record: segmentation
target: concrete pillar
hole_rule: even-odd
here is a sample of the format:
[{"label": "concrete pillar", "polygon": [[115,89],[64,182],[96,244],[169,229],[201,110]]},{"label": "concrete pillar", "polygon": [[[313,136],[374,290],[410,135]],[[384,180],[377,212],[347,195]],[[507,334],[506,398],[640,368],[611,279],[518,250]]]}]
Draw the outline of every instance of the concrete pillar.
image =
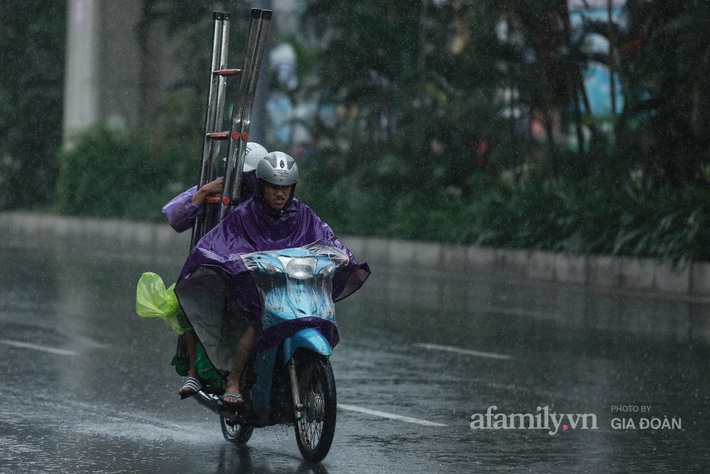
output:
[{"label": "concrete pillar", "polygon": [[68,13],[67,28],[66,79],[65,85],[63,134],[65,146],[74,134],[94,125],[107,125],[125,128],[143,125],[147,110],[158,101],[162,92],[181,74],[170,60],[170,54],[166,51],[165,26],[159,22],[153,24],[148,36],[148,47],[142,51],[138,36],[138,27],[144,0],[67,0]]},{"label": "concrete pillar", "polygon": [[99,28],[98,13],[98,2],[90,0],[67,0],[68,5],[67,28],[67,37],[64,102],[63,135],[65,145],[73,133],[80,131],[98,122],[99,118],[98,88],[99,84],[98,71],[99,42],[96,40]]}]

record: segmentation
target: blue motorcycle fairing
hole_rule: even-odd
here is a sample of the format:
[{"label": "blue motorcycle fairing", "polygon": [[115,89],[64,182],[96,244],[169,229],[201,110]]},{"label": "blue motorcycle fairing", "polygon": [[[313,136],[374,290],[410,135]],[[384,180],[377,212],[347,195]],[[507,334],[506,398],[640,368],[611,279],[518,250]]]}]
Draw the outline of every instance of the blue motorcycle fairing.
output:
[{"label": "blue motorcycle fairing", "polygon": [[287,363],[293,356],[297,349],[304,348],[325,356],[330,356],[332,353],[332,349],[326,338],[319,332],[312,328],[307,328],[299,331],[284,341],[284,363]]},{"label": "blue motorcycle fairing", "polygon": [[259,351],[280,343],[298,331],[308,328],[312,328],[321,332],[331,348],[337,344],[339,339],[335,322],[335,309],[332,297],[332,279],[337,269],[349,262],[348,255],[337,248],[316,244],[305,247],[252,253],[241,256],[259,292],[262,305],[261,324],[262,330],[255,344],[255,350]]}]

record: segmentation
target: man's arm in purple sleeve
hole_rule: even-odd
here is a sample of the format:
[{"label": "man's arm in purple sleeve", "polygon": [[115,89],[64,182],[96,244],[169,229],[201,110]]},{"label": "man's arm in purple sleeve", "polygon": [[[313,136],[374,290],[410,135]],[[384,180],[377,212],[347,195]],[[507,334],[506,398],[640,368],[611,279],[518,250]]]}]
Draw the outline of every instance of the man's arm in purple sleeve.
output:
[{"label": "man's arm in purple sleeve", "polygon": [[198,189],[196,185],[175,197],[162,208],[162,212],[166,215],[168,222],[173,229],[178,232],[182,232],[191,228],[195,219],[201,212],[201,206],[197,206],[192,202],[192,198]]}]

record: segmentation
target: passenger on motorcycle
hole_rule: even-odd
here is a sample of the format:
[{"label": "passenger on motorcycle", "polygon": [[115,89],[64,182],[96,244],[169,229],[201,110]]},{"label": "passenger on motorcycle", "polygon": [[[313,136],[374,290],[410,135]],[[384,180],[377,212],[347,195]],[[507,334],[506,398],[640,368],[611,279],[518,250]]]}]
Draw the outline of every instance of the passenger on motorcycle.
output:
[{"label": "passenger on motorcycle", "polygon": [[[293,196],[299,176],[297,163],[287,154],[279,151],[270,153],[260,160],[256,168],[256,195],[238,207],[200,240],[188,257],[178,280],[175,291],[184,309],[190,306],[184,303],[194,291],[191,287],[204,286],[204,281],[224,281],[228,297],[250,322],[231,352],[231,367],[227,359],[221,362],[211,354],[226,353],[224,337],[214,337],[219,331],[198,332],[198,336],[215,367],[228,375],[222,402],[233,407],[242,402],[240,379],[250,353],[254,347],[267,347],[274,342],[267,340],[271,336],[260,332],[261,303],[253,281],[242,278],[244,265],[240,255],[254,252],[286,249],[317,243],[336,247],[346,252],[350,260],[349,264],[335,275],[333,282],[333,300],[338,302],[361,287],[370,272],[366,263],[359,263],[348,249],[342,245],[329,226],[306,205]],[[182,397],[190,396],[201,389],[201,382],[193,370],[180,392]],[[207,315],[207,311],[193,305],[194,311],[186,310],[186,317],[195,325],[196,319],[214,317]],[[221,279],[200,279],[204,273],[219,271]],[[298,322],[294,324],[319,325],[318,321]],[[337,333],[326,336],[331,338],[334,346],[338,339]],[[294,327],[285,329],[295,332],[303,327]],[[193,332],[191,344],[197,344]]]},{"label": "passenger on motorcycle", "polygon": [[[175,231],[180,232],[190,229],[203,209],[202,205],[207,197],[223,193],[223,178],[219,177],[213,181],[207,183],[198,189],[196,185],[181,193],[166,204],[162,209],[170,225]],[[242,178],[242,196],[252,197],[256,183],[255,171],[259,162],[268,152],[263,146],[255,142],[247,142]]]}]

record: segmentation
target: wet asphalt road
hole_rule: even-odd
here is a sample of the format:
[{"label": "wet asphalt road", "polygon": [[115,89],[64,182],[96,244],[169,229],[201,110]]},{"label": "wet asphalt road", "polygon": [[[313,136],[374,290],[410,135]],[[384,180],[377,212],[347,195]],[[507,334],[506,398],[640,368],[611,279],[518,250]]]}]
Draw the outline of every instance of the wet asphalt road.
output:
[{"label": "wet asphalt road", "polygon": [[654,472],[708,472],[710,468],[710,431],[707,326],[709,303],[599,293],[531,284],[481,281],[440,271],[421,276],[407,269],[386,269],[370,261],[374,274],[361,291],[336,306],[342,341],[332,357],[340,405],[335,440],[329,456],[317,466],[301,461],[291,426],[257,429],[246,448],[236,448],[222,439],[218,418],[191,400],[180,401],[176,394],[181,382],[170,365],[176,338],[162,321],[140,319],[135,313],[135,285],[142,271],[153,271],[172,282],[185,254],[154,253],[146,249],[116,249],[111,242],[37,242],[27,239],[4,238],[0,246],[0,473],[61,472],[277,473]]}]

